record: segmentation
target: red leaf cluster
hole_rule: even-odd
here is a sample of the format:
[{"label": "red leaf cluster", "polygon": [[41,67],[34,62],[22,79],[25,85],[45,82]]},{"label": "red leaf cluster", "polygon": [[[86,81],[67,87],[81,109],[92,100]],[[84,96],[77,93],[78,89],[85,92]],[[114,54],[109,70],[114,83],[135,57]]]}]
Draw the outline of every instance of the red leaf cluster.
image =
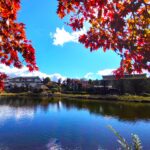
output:
[{"label": "red leaf cluster", "polygon": [[0,73],[0,91],[3,90],[4,86],[3,81],[4,83],[4,78],[5,80],[7,76],[3,73]]},{"label": "red leaf cluster", "polygon": [[[20,8],[20,0],[0,0],[0,63],[2,63],[9,66],[11,65],[17,67],[17,68],[21,68],[23,64],[22,61],[26,62],[26,64],[30,71],[36,70],[38,69],[36,65],[35,58],[35,51],[31,44],[32,43],[28,40],[27,39],[25,32],[25,25],[22,23],[18,23],[17,20],[17,13]],[[2,87],[2,80],[4,76],[1,73],[0,76],[0,87]],[[19,57],[19,53],[22,57],[22,58]]]},{"label": "red leaf cluster", "polygon": [[128,73],[130,74],[136,71],[136,72],[141,73],[143,69],[144,69],[150,72],[150,28],[149,30],[150,24],[150,0],[90,0],[58,0],[59,2],[57,13],[62,18],[69,13],[72,15],[68,24],[72,27],[73,30],[79,30],[83,28],[85,23],[90,25],[90,27],[86,34],[80,36],[78,41],[85,45],[86,48],[90,48],[91,51],[96,50],[102,47],[104,51],[108,50],[112,50],[118,54],[121,58],[120,68],[119,68],[114,72],[119,78],[123,76],[124,73]]}]

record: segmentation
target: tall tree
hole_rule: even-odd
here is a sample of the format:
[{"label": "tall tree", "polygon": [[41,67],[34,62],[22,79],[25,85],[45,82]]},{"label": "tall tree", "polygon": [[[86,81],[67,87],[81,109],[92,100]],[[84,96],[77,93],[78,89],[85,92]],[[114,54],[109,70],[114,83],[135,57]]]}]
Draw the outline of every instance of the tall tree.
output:
[{"label": "tall tree", "polygon": [[48,77],[47,77],[43,79],[43,82],[45,85],[49,83],[50,81],[51,83],[51,79]]}]

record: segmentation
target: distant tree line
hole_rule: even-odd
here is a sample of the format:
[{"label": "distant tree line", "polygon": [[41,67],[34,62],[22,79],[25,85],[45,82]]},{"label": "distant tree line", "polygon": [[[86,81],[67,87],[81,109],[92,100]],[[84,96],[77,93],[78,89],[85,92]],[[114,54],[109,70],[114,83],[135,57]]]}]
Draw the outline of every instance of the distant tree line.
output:
[{"label": "distant tree line", "polygon": [[26,92],[30,91],[35,92],[42,92],[48,89],[50,91],[53,93],[57,92],[75,94],[103,94],[101,95],[110,94],[122,94],[122,95],[126,94],[130,94],[143,95],[150,94],[150,78],[134,78],[124,79],[114,80],[116,79],[108,80],[96,80],[88,79],[90,80],[80,79],[74,79],[68,78],[64,80],[60,79],[59,78],[57,82],[51,81],[52,80],[48,77],[47,77],[42,80],[44,86],[46,87],[45,90],[41,88],[42,89],[31,89],[33,88],[29,86],[19,87],[15,86],[8,92],[13,92],[17,93],[18,92]]},{"label": "distant tree line", "polygon": [[85,94],[83,93],[96,94],[134,94],[138,95],[143,94],[150,93],[150,78],[145,78],[139,79],[134,78],[115,80],[96,80],[88,79],[90,80],[80,79],[75,79],[67,78],[67,79],[63,81],[60,79],[56,82],[51,81],[51,79],[50,78],[47,78],[43,79],[43,82],[48,88],[54,92],[71,93],[78,93]]}]

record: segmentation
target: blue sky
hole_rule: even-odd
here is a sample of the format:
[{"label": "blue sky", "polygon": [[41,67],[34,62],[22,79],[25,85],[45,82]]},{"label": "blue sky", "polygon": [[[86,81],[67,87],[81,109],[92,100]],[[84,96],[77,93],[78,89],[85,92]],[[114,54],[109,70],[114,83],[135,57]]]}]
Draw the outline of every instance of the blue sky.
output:
[{"label": "blue sky", "polygon": [[[58,17],[56,13],[57,7],[57,0],[21,0],[22,9],[20,10],[18,20],[26,24],[26,33],[29,40],[32,40],[33,45],[36,50],[36,55],[37,65],[39,66],[40,72],[50,75],[56,73],[58,73],[63,76],[73,78],[82,78],[89,74],[92,78],[99,78],[98,71],[104,71],[107,69],[114,69],[118,67],[120,60],[119,56],[113,52],[109,51],[105,53],[100,49],[92,53],[81,44],[76,42],[74,39],[66,42],[66,41],[63,42],[59,40],[65,40],[65,34],[69,35],[70,37],[75,35],[71,29],[63,22],[67,22],[68,17],[62,20]],[[64,44],[59,45],[60,41]],[[64,30],[64,33],[59,33]],[[56,32],[56,28],[57,30],[59,32]]]}]

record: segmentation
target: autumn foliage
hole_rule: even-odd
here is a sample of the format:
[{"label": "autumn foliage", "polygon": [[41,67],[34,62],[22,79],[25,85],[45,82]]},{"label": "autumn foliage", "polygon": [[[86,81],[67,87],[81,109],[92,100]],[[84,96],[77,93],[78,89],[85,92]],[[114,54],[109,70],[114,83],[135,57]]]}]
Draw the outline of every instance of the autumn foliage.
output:
[{"label": "autumn foliage", "polygon": [[79,41],[92,51],[97,50],[101,47],[104,51],[108,50],[112,50],[118,54],[121,58],[120,68],[119,68],[114,72],[118,77],[122,77],[125,72],[130,74],[134,72],[141,73],[143,69],[150,72],[150,0],[58,0],[59,3],[57,12],[60,18],[62,18],[69,14],[70,18],[68,25],[70,25],[73,30],[78,30],[82,29],[85,25],[85,23],[90,26],[86,34],[80,36]]},{"label": "autumn foliage", "polygon": [[[25,61],[27,66],[28,67],[30,71],[38,69],[37,68],[35,60],[35,51],[31,44],[32,43],[28,40],[27,40],[25,32],[25,25],[22,23],[18,23],[17,20],[17,12],[19,11],[20,7],[20,0],[0,0],[0,63],[2,63],[9,66],[14,66],[18,68],[21,68],[23,64],[22,65],[22,61]],[[2,73],[0,73],[0,87],[2,87],[2,80],[7,76]],[[19,57],[18,54],[21,54],[22,58]]]},{"label": "autumn foliage", "polygon": [[[58,0],[58,5],[57,14],[61,19],[67,15],[71,16],[68,25],[70,25],[73,30],[81,30],[86,22],[90,26],[86,34],[80,36],[79,41],[84,44],[86,48],[90,48],[90,51],[97,50],[102,47],[104,51],[108,50],[112,50],[118,54],[122,59],[119,67],[114,73],[118,76],[116,77],[121,77],[126,72],[130,74],[136,71],[136,72],[141,73],[143,69],[150,71],[150,23],[150,0]],[[20,0],[0,0],[0,63],[10,66],[14,66],[18,68],[21,68],[23,64],[22,61],[26,62],[26,64],[30,71],[37,70],[35,59],[35,51],[30,41],[26,38],[25,29],[25,24],[17,22],[17,13],[20,8]],[[2,80],[7,76],[0,72],[0,87],[2,87]],[[21,54],[22,58],[17,55]]]}]

